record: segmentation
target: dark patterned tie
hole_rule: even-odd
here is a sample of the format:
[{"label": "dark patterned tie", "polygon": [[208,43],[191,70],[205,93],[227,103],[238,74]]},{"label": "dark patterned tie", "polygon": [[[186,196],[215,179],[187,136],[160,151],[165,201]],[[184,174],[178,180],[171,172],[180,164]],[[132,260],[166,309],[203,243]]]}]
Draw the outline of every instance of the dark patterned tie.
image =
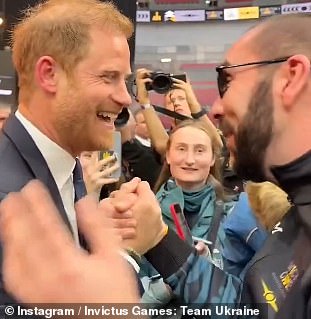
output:
[{"label": "dark patterned tie", "polygon": [[75,202],[76,202],[86,195],[87,193],[85,185],[83,179],[83,174],[81,165],[78,158],[76,158],[76,163],[75,167],[73,171],[73,181],[75,193]]}]

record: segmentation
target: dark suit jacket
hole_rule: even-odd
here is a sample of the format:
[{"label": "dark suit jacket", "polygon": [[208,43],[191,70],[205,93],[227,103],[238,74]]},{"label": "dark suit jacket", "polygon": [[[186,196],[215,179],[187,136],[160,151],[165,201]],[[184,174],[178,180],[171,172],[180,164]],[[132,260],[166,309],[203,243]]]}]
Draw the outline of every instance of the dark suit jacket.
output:
[{"label": "dark suit jacket", "polygon": [[[33,179],[37,179],[44,183],[50,192],[54,202],[60,213],[62,218],[71,231],[71,227],[65,211],[59,191],[45,160],[37,147],[31,137],[17,118],[13,114],[6,122],[1,135],[0,133],[0,201],[10,192],[19,191],[28,182]],[[0,304],[14,301],[3,291],[2,279],[2,275],[1,273],[0,294]],[[2,248],[0,251],[0,260],[2,265]]]},{"label": "dark suit jacket", "polygon": [[[54,179],[49,169],[45,160],[29,134],[24,127],[13,114],[6,122],[2,134],[0,132],[0,201],[10,192],[18,191],[32,179],[38,179],[47,187],[54,202],[60,213],[63,220],[72,233],[71,226],[67,217],[60,194]],[[2,273],[0,273],[0,304],[11,303],[16,302],[3,289]],[[81,247],[88,248],[83,236],[79,236]],[[137,276],[138,287],[142,295],[143,289],[141,283]],[[2,250],[0,246],[0,262],[2,265]]]}]

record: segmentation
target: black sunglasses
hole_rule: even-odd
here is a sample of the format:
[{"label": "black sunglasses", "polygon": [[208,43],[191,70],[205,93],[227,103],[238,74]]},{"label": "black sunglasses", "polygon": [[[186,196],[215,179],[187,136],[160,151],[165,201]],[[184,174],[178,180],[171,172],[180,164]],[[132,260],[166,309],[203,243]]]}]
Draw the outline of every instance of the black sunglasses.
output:
[{"label": "black sunglasses", "polygon": [[288,60],[290,57],[289,55],[288,57],[284,57],[272,60],[268,60],[252,62],[242,64],[226,65],[221,65],[216,67],[216,72],[218,73],[217,77],[217,81],[219,93],[220,97],[222,98],[226,92],[229,86],[228,85],[230,81],[228,78],[228,74],[224,70],[228,69],[245,66],[251,66],[255,65],[256,66],[267,65],[271,64],[284,62]]}]

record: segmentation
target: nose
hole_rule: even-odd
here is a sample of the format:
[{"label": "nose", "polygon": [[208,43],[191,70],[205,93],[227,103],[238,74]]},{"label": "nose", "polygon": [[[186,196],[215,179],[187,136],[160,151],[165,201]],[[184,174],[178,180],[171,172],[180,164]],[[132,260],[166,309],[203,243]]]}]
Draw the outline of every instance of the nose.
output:
[{"label": "nose", "polygon": [[224,112],[223,107],[222,100],[219,96],[215,101],[213,105],[212,104],[211,112],[212,116],[216,119],[220,119],[224,116]]},{"label": "nose", "polygon": [[195,162],[195,160],[194,155],[192,151],[188,151],[186,157],[185,161],[186,165],[190,166],[194,164]]},{"label": "nose", "polygon": [[116,86],[113,98],[117,104],[118,103],[120,106],[124,107],[128,107],[132,102],[131,94],[130,96],[126,83],[123,80],[117,88]]}]

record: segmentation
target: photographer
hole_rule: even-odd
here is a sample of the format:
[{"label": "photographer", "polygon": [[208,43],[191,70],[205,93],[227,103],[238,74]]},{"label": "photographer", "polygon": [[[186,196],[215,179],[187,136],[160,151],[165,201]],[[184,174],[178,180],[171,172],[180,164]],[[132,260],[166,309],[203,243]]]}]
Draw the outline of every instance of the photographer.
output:
[{"label": "photographer", "polygon": [[[149,94],[147,89],[152,89],[152,71],[143,68],[136,71],[137,99],[141,107],[150,135],[152,145],[158,153],[162,156],[165,154],[166,146],[168,139],[168,135],[160,119],[150,102]],[[182,80],[172,77],[173,84],[166,93],[165,100],[165,108],[180,114],[198,119],[199,118],[203,120],[212,130],[219,146],[222,146],[222,141],[215,127],[199,104],[189,81],[186,82]],[[172,123],[173,127],[177,123]]]}]

